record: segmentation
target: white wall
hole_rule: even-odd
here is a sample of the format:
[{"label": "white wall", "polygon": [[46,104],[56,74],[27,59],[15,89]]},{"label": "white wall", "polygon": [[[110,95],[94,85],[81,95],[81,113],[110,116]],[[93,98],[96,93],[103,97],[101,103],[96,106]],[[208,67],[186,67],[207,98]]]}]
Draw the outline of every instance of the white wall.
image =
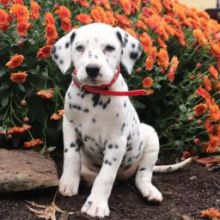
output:
[{"label": "white wall", "polygon": [[216,4],[217,0],[179,0],[180,2],[185,4],[189,6],[195,7],[203,10],[209,8],[215,8],[216,6]]}]

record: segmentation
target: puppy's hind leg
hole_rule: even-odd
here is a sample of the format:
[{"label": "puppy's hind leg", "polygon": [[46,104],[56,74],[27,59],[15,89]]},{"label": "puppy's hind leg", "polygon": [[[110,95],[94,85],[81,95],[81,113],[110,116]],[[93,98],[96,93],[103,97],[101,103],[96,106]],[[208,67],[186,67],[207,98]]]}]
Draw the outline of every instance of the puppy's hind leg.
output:
[{"label": "puppy's hind leg", "polygon": [[148,201],[152,201],[161,202],[163,198],[162,195],[158,189],[151,183],[153,168],[156,162],[158,157],[159,147],[159,139],[157,134],[155,130],[151,127],[145,124],[141,124],[140,126],[140,130],[141,134],[142,134],[144,147],[142,159],[139,165],[135,179],[135,182],[136,186],[144,197],[147,198]]}]

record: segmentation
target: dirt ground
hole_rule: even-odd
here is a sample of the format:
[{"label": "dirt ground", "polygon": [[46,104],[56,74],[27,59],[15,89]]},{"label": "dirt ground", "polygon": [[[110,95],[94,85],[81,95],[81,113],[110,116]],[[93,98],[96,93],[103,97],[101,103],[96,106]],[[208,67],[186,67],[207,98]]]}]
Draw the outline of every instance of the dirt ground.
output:
[{"label": "dirt ground", "polygon": [[[169,174],[155,174],[153,180],[156,186],[160,189],[163,194],[164,198],[163,202],[159,205],[149,203],[143,199],[135,187],[132,179],[126,182],[119,182],[115,184],[109,202],[111,212],[109,217],[105,219],[112,220],[124,220],[128,219],[147,220],[185,220],[184,215],[190,218],[187,219],[200,219],[199,215],[201,210],[211,207],[214,207],[220,209],[220,171],[212,172],[208,171],[205,167],[198,164],[193,164],[183,170]],[[56,189],[49,189],[47,190],[40,190],[7,194],[0,194],[0,220],[34,220],[38,218],[31,214],[26,207],[26,200],[33,201],[40,204],[49,204],[53,199]],[[61,208],[67,211],[72,211],[76,213],[68,218],[71,220],[86,220],[90,218],[80,213],[80,209],[89,194],[90,190],[85,184],[81,184],[78,196],[67,198],[57,195],[56,200],[56,204]],[[59,173],[60,176],[61,162],[57,162]]]}]

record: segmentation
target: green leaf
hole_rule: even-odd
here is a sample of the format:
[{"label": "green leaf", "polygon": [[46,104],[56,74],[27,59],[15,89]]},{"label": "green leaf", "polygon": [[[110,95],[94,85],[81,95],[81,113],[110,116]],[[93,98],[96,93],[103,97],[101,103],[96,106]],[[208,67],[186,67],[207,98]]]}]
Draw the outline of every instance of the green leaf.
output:
[{"label": "green leaf", "polygon": [[0,87],[0,91],[2,91],[9,88],[9,84],[7,83],[3,83]]},{"label": "green leaf", "polygon": [[186,106],[182,104],[182,105],[179,106],[179,108],[182,112],[186,112],[187,110]]},{"label": "green leaf", "polygon": [[3,107],[5,107],[9,102],[9,97],[3,97],[1,101],[2,108]]},{"label": "green leaf", "polygon": [[25,92],[26,91],[25,87],[21,84],[18,84],[18,87],[20,91]]}]

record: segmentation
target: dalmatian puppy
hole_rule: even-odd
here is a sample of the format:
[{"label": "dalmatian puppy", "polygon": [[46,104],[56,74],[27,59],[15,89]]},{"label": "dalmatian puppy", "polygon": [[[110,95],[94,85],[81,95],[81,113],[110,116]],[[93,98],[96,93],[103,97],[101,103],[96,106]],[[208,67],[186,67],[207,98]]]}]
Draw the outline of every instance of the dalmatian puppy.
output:
[{"label": "dalmatian puppy", "polygon": [[[103,217],[108,216],[110,212],[108,204],[108,200],[115,180],[116,178],[126,179],[136,173],[135,182],[136,186],[144,197],[149,201],[161,202],[163,198],[161,193],[151,182],[153,169],[158,157],[159,147],[159,142],[158,135],[152,127],[146,124],[140,123],[138,116],[132,104],[127,96],[111,96],[91,93],[83,89],[83,85],[87,85],[95,87],[103,85],[110,85],[106,90],[119,91],[128,91],[127,84],[120,73],[116,79],[115,76],[121,64],[130,75],[136,60],[140,57],[141,51],[141,47],[137,39],[118,27],[112,27],[108,25],[99,23],[92,23],[73,30],[56,42],[52,50],[52,57],[62,72],[65,73],[73,64],[75,71],[74,81],[70,85],[65,97],[63,124],[64,148],[64,158],[63,173],[59,182],[59,190],[62,195],[67,196],[73,196],[77,194],[81,177],[93,184],[91,192],[81,210],[82,212],[94,217]],[[114,79],[114,83],[110,82]]]}]

